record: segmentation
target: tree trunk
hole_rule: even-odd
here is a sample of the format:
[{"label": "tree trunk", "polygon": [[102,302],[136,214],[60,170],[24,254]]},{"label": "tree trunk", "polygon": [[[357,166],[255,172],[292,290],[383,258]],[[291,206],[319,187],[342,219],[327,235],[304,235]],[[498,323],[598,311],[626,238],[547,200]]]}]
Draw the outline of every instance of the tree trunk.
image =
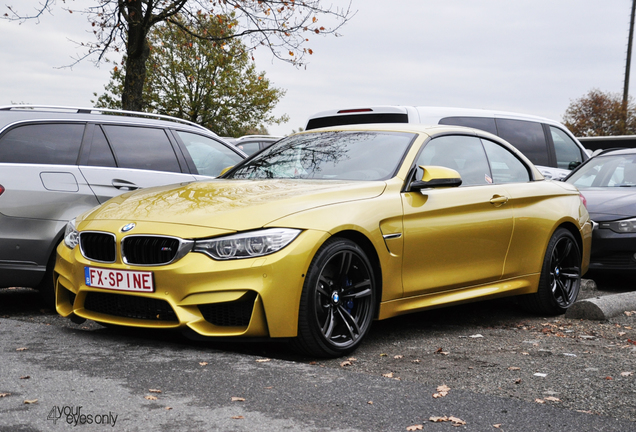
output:
[{"label": "tree trunk", "polygon": [[146,75],[146,63],[150,54],[149,44],[147,39],[148,29],[146,29],[142,22],[129,22],[128,38],[127,45],[126,72],[122,94],[122,109],[133,111],[142,111],[144,107],[143,100],[143,92]]}]

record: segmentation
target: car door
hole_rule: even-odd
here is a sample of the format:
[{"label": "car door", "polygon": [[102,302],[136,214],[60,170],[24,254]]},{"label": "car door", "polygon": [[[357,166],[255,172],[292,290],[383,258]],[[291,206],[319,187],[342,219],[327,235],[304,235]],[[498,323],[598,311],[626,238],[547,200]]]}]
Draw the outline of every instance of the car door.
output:
[{"label": "car door", "polygon": [[124,125],[94,125],[90,142],[83,154],[80,169],[100,203],[125,192],[148,187],[193,181],[196,177],[183,169],[173,145],[164,129],[155,127]]},{"label": "car door", "polygon": [[[56,122],[19,125],[5,132],[0,140],[0,183],[4,189],[0,201],[0,274],[3,278],[0,285],[19,283],[26,287],[37,284],[42,275],[54,245],[54,240],[68,220],[98,204],[95,197],[78,168],[77,163],[85,127],[85,122],[68,123]],[[19,274],[25,271],[20,282],[11,279],[12,275]]]},{"label": "car door", "polygon": [[[493,184],[492,175],[484,149],[478,137],[454,135],[435,138],[426,144],[415,162],[417,166],[443,166],[457,170],[463,178],[462,186],[454,188],[439,188],[403,193],[404,236],[403,283],[405,297],[413,296],[496,281],[501,278],[513,228],[513,209],[507,204],[508,194],[504,186]],[[421,178],[421,170],[418,169],[417,179]]]}]

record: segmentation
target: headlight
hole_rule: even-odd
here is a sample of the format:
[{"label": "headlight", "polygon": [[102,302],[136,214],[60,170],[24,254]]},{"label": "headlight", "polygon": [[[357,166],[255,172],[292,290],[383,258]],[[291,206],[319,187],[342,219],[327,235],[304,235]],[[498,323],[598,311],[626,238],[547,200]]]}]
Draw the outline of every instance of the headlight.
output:
[{"label": "headlight", "polygon": [[71,219],[67,224],[65,229],[64,240],[65,245],[71,249],[75,248],[79,243],[79,233],[76,229],[75,224],[75,219]]},{"label": "headlight", "polygon": [[225,236],[207,240],[196,240],[193,251],[204,253],[217,260],[225,260],[258,257],[274,253],[284,248],[298,236],[301,230],[295,229],[271,228]]},{"label": "headlight", "polygon": [[628,219],[624,220],[610,222],[604,222],[600,223],[600,228],[608,228],[615,232],[620,233],[636,233],[636,219]]}]

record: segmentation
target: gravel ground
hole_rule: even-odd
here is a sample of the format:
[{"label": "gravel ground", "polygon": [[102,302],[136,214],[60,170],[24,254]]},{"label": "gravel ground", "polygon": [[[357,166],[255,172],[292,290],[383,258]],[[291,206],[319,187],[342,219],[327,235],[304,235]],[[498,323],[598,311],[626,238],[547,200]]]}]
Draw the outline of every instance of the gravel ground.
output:
[{"label": "gravel ground", "polygon": [[[446,386],[451,390],[467,390],[479,393],[519,399],[587,413],[626,419],[636,422],[636,311],[629,311],[608,321],[573,320],[562,317],[538,317],[527,313],[517,306],[514,299],[500,299],[417,313],[374,323],[369,336],[358,350],[350,356],[331,360],[318,360],[299,357],[284,345],[273,343],[260,343],[236,345],[213,344],[221,349],[306,363],[319,367],[341,368],[350,372],[383,376],[389,379],[407,380],[435,386]],[[37,294],[26,289],[0,290],[0,317],[52,325],[78,327],[50,311],[37,309],[33,300]],[[598,287],[591,281],[586,281],[580,299],[629,291],[632,286],[614,282]],[[85,330],[110,331],[89,320],[80,326]]]},{"label": "gravel ground", "polygon": [[[351,357],[317,362],[319,366],[345,368],[353,372],[382,375],[396,379],[417,381],[423,384],[468,390],[481,393],[544,403],[595,415],[599,414],[636,421],[636,310],[605,321],[574,320],[561,317],[542,318],[530,315],[518,307],[511,298],[424,312],[375,323],[370,336]],[[601,291],[589,280],[580,298],[612,294],[625,291],[625,286],[611,291]]]}]

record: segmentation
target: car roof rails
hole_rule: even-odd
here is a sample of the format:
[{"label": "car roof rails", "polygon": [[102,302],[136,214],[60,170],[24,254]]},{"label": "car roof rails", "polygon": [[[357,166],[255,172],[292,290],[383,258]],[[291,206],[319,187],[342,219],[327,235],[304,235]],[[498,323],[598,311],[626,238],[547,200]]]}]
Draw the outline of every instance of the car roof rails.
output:
[{"label": "car roof rails", "polygon": [[245,135],[238,138],[235,138],[237,141],[247,139],[256,139],[260,138],[273,139],[280,139],[284,137],[280,136],[268,135],[260,134],[256,134],[252,135]]},{"label": "car roof rails", "polygon": [[102,114],[123,115],[132,117],[136,117],[170,121],[187,125],[216,134],[203,126],[187,120],[171,116],[159,114],[103,108],[74,107],[64,106],[40,105],[10,105],[8,106],[0,106],[0,111],[27,110],[41,110],[55,112],[65,112],[81,114]]}]

